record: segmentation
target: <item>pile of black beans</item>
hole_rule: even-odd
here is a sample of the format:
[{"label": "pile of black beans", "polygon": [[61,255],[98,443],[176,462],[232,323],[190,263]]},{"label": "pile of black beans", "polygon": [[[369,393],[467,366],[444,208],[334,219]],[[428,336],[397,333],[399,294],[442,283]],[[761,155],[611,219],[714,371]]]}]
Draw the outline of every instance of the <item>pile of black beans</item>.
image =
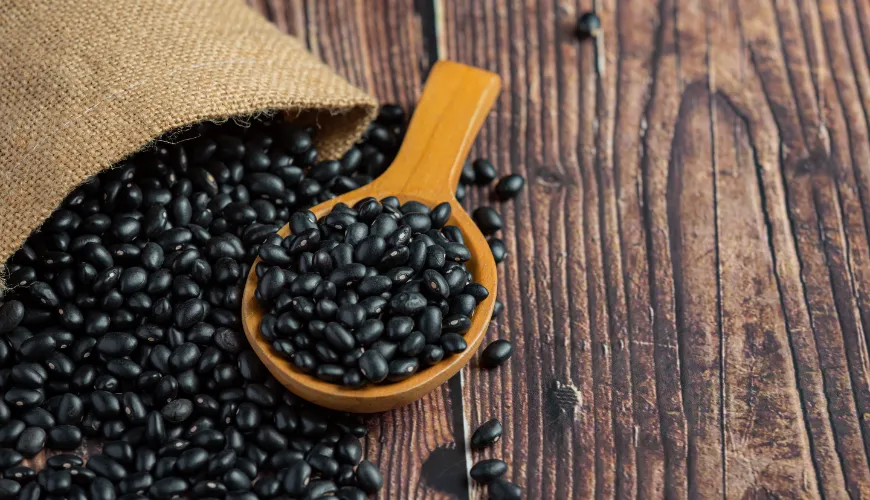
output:
[{"label": "pile of black beans", "polygon": [[[8,262],[7,291],[0,313],[0,498],[168,498],[179,496],[230,498],[362,498],[379,490],[383,480],[376,466],[362,459],[361,441],[367,430],[357,418],[313,407],[291,395],[269,375],[240,332],[240,300],[248,269],[263,241],[289,220],[291,214],[369,182],[391,162],[404,132],[404,113],[388,105],[360,143],[337,161],[319,161],[312,131],[277,122],[203,124],[174,135],[80,185]],[[85,460],[76,455],[85,437],[103,443],[102,452]],[[22,464],[45,448],[48,459],[40,472]]]},{"label": "pile of black beans", "polygon": [[[372,181],[390,164],[404,135],[405,118],[401,108],[387,105],[358,144],[339,160],[320,161],[313,140],[314,131],[277,121],[205,123],[171,135],[77,187],[7,263],[7,290],[0,308],[0,498],[170,498],[180,496],[203,498],[363,498],[380,490],[384,479],[375,465],[362,459],[363,423],[354,416],[317,408],[288,393],[265,369],[240,332],[240,302],[247,273],[263,242],[290,220],[292,214]],[[523,186],[505,177],[495,191],[507,199]],[[79,455],[84,440],[101,443],[101,452],[86,459]],[[474,218],[492,229],[501,224],[497,213]],[[45,466],[37,472],[27,460],[45,450]],[[511,354],[503,349],[486,366],[497,366]],[[498,260],[498,240],[490,240]]]},{"label": "pile of black beans", "polygon": [[271,343],[274,351],[289,360],[301,370],[329,382],[357,388],[370,384],[401,381],[448,356],[468,349],[463,336],[469,329],[476,305],[489,296],[488,290],[474,280],[465,262],[472,258],[458,227],[447,224],[452,210],[447,201],[432,208],[414,200],[401,204],[394,196],[382,199],[364,198],[351,207],[340,202],[319,221],[310,210],[296,212],[290,218],[291,234],[286,238],[273,234],[260,246],[256,298],[266,310],[259,331]]}]

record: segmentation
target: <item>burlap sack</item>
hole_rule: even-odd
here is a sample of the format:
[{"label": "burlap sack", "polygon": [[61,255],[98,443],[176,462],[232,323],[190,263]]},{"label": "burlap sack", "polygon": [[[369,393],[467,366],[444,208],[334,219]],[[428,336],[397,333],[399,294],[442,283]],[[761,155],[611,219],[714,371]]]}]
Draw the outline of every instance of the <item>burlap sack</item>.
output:
[{"label": "burlap sack", "polygon": [[203,120],[285,109],[289,117],[313,121],[320,127],[318,146],[327,157],[335,157],[357,139],[377,110],[374,99],[344,81],[306,51],[298,41],[282,33],[239,0],[0,0],[0,227],[0,263],[5,261],[79,182],[135,152],[166,131]]}]

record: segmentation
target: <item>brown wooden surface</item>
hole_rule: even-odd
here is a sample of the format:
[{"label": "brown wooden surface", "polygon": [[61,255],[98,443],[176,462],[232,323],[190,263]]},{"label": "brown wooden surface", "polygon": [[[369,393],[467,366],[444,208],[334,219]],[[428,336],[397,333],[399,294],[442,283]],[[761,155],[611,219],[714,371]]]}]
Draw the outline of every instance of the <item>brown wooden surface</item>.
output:
[{"label": "brown wooden surface", "polygon": [[[440,390],[410,406],[372,419],[367,455],[380,464],[388,480],[382,498],[483,498],[483,489],[469,489],[463,477],[472,460],[499,456],[509,461],[509,477],[523,487],[527,498],[761,498],[870,497],[870,369],[866,332],[870,316],[870,135],[870,3],[865,0],[600,0],[606,43],[606,73],[595,75],[593,45],[576,40],[571,25],[592,1],[419,0],[413,1],[251,0],[282,29],[306,39],[312,50],[346,77],[384,100],[409,106],[417,99],[429,65],[440,57],[480,66],[503,76],[504,90],[471,155],[491,157],[500,172],[526,175],[529,186],[515,202],[502,205],[509,258],[499,269],[500,297],[507,307],[486,337],[513,340],[516,354],[501,370],[483,371],[473,364]],[[505,436],[494,449],[468,454],[465,443],[474,426],[495,416],[505,424]],[[491,201],[476,191],[465,204],[471,208]]]}]

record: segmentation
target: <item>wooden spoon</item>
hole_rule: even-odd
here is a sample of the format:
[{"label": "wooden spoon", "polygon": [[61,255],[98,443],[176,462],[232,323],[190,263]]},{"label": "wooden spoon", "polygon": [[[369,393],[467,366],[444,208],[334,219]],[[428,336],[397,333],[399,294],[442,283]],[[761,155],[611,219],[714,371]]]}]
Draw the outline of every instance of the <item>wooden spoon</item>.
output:
[{"label": "wooden spoon", "polygon": [[[244,291],[242,307],[244,331],[253,349],[272,374],[293,393],[313,403],[337,410],[360,413],[381,412],[408,404],[422,397],[440,385],[466,365],[480,345],[491,319],[497,288],[495,263],[486,239],[456,199],[455,194],[463,165],[471,145],[500,90],[500,78],[495,74],[453,62],[441,61],[434,65],[397,157],[387,171],[370,184],[315,206],[311,210],[319,219],[329,213],[335,204],[343,202],[351,207],[362,198],[396,196],[402,202],[417,200],[432,207],[444,201],[450,201],[453,215],[448,223],[460,227],[472,256],[467,264],[476,281],[487,287],[490,296],[479,304],[472,318],[472,326],[464,336],[468,345],[464,352],[452,355],[400,382],[372,385],[356,389],[322,381],[297,369],[294,365],[273,352],[269,342],[261,337],[260,328],[263,311],[255,298],[258,279],[255,271],[259,258],[253,263]],[[277,234],[287,238],[291,230],[286,224]]]}]

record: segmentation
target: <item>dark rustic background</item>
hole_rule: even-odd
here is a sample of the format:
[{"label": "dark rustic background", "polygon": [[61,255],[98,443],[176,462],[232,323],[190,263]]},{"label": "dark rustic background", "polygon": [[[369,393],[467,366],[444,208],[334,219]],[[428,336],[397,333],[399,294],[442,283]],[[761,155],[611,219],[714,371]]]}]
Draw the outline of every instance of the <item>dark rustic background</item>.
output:
[{"label": "dark rustic background", "polygon": [[[528,177],[528,187],[517,200],[502,207],[509,258],[500,268],[500,297],[507,311],[491,328],[487,339],[510,338],[517,350],[507,366],[489,373],[473,364],[457,379],[415,405],[372,419],[368,454],[382,466],[388,480],[383,498],[481,497],[483,490],[469,490],[463,478],[469,463],[494,455],[508,460],[510,478],[522,486],[528,498],[866,497],[870,492],[870,369],[866,331],[870,317],[870,255],[867,224],[870,217],[870,64],[870,2],[863,0],[600,0],[606,43],[606,73],[595,75],[593,44],[579,42],[571,30],[577,15],[592,8],[592,1],[419,0],[415,2],[252,0],[252,4],[282,29],[306,39],[311,49],[346,77],[383,100],[410,106],[418,97],[429,66],[440,57],[480,66],[502,75],[505,89],[471,154],[491,158],[502,174],[515,171]],[[506,426],[505,438],[491,451],[467,453],[466,436],[477,424],[497,416]],[[489,202],[473,195],[469,207]]]}]

